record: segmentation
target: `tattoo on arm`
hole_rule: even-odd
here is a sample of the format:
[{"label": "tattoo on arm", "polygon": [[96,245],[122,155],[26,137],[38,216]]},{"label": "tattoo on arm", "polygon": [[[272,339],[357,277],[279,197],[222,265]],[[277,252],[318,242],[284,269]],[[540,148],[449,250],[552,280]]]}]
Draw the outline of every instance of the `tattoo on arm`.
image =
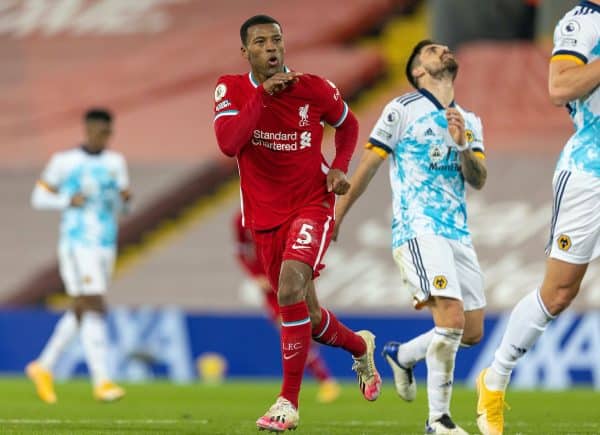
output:
[{"label": "tattoo on arm", "polygon": [[463,175],[468,183],[477,190],[481,189],[485,184],[487,176],[487,169],[483,160],[476,156],[472,150],[468,150],[461,153],[462,169]]}]

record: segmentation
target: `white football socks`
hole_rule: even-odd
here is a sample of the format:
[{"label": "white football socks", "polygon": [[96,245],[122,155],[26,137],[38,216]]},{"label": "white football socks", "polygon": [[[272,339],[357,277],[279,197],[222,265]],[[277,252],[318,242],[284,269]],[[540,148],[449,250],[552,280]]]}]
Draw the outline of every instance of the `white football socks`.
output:
[{"label": "white football socks", "polygon": [[535,343],[545,330],[550,321],[555,318],[548,311],[542,301],[537,289],[521,299],[514,308],[511,314],[500,345],[495,354],[494,360],[490,368],[486,373],[484,380],[486,387],[491,390],[501,391],[505,390],[510,380],[511,374],[518,361]]},{"label": "white football socks", "polygon": [[72,311],[66,311],[56,324],[52,334],[37,360],[39,364],[47,370],[52,371],[57,360],[63,351],[76,335],[79,328],[76,317]]},{"label": "white football socks", "polygon": [[428,370],[427,377],[427,385],[429,408],[429,423],[438,419],[444,414],[450,415],[450,404],[454,375],[455,357],[462,338],[463,330],[459,329],[439,327],[433,328],[433,336],[426,354],[426,361]]},{"label": "white football socks", "polygon": [[418,362],[425,358],[427,353],[428,348],[434,335],[434,327],[432,329],[418,336],[407,342],[403,343],[399,346],[397,358],[399,363],[404,367],[409,368],[414,366]]},{"label": "white football socks", "polygon": [[89,369],[93,384],[96,386],[109,379],[108,371],[107,350],[108,344],[106,322],[103,314],[93,311],[85,311],[82,316],[81,321],[80,335],[86,357],[87,364]]}]

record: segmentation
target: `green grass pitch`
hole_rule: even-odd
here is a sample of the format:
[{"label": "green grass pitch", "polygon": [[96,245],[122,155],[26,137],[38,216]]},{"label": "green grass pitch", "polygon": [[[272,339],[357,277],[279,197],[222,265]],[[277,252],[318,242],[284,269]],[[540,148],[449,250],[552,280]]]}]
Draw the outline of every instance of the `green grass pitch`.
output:
[{"label": "green grass pitch", "polygon": [[[188,385],[182,386],[159,382],[148,384],[127,385],[128,396],[119,403],[99,404],[92,399],[90,385],[83,380],[57,384],[58,404],[49,406],[38,401],[27,379],[0,379],[0,434],[258,434],[253,422],[271,405],[279,388],[276,382],[231,382],[220,386]],[[294,435],[309,434],[422,434],[426,413],[426,393],[424,385],[420,385],[417,400],[409,405],[397,397],[390,381],[384,384],[382,396],[372,404],[363,400],[356,385],[345,384],[340,399],[333,404],[321,405],[315,402],[316,387],[314,383],[305,383],[301,397],[301,423]],[[589,433],[600,434],[600,393],[589,390],[573,390],[566,392],[509,392],[508,401],[513,409],[506,412],[506,434],[570,434]],[[475,424],[475,394],[473,390],[456,386],[452,405],[454,420],[471,433],[478,433]]]}]

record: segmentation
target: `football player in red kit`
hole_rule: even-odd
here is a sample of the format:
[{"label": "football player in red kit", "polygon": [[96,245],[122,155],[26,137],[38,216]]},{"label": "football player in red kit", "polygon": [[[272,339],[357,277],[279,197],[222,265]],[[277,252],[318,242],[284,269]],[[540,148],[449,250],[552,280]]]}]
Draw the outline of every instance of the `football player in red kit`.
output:
[{"label": "football player in red kit", "polygon": [[[244,228],[242,224],[242,217],[241,213],[237,213],[234,218],[233,225],[237,244],[236,255],[239,262],[246,273],[260,289],[263,293],[265,306],[268,315],[272,322],[279,328],[281,322],[277,295],[273,290],[265,273],[264,268],[257,255],[255,243],[252,237],[252,233],[248,228]],[[329,403],[334,401],[339,397],[341,390],[340,386],[331,375],[326,363],[321,356],[318,349],[318,345],[314,342],[310,349],[307,357],[306,366],[307,371],[319,382],[319,389],[317,395],[317,401],[323,403]]]},{"label": "football player in red kit", "polygon": [[[283,375],[282,389],[274,405],[256,422],[258,428],[278,432],[296,428],[299,422],[298,398],[311,338],[323,344],[343,348],[352,354],[360,388],[366,400],[375,400],[380,394],[381,380],[374,363],[374,335],[368,331],[353,332],[336,319],[334,314],[319,306],[313,282],[323,267],[321,261],[330,241],[333,228],[335,195],[344,195],[350,187],[345,175],[357,141],[359,124],[333,83],[315,75],[291,71],[285,66],[283,38],[280,24],[271,17],[260,15],[245,20],[240,30],[242,56],[249,61],[251,71],[245,74],[220,76],[215,89],[214,126],[218,144],[224,155],[237,158],[240,173],[243,225],[252,231],[257,250],[272,288],[277,292],[281,321],[281,344]],[[325,122],[335,128],[336,155],[330,166],[322,156],[321,146]]]}]

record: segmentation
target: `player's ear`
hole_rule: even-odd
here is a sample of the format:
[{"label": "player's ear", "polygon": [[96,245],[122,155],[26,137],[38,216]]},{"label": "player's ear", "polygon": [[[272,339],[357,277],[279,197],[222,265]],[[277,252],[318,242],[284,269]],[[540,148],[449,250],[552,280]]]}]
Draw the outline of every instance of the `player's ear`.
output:
[{"label": "player's ear", "polygon": [[422,65],[420,65],[413,68],[412,73],[413,78],[414,76],[415,81],[417,81],[426,74],[426,72]]},{"label": "player's ear", "polygon": [[244,59],[248,60],[248,51],[246,47],[245,46],[241,46],[241,54]]}]

